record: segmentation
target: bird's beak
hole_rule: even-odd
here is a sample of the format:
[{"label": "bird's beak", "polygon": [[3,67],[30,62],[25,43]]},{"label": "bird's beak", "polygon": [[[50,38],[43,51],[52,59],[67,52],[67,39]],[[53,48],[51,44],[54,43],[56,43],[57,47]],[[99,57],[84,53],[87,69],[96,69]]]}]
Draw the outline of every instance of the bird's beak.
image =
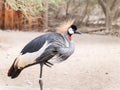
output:
[{"label": "bird's beak", "polygon": [[75,34],[81,34],[81,32],[76,31]]}]

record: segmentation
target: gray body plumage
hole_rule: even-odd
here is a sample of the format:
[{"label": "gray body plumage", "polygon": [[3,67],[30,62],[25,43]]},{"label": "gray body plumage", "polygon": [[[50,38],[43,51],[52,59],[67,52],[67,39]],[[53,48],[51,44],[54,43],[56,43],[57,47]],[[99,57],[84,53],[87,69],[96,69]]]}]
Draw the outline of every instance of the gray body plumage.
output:
[{"label": "gray body plumage", "polygon": [[[71,40],[72,37],[70,37],[74,34],[79,34],[81,33],[77,32],[77,28],[76,26],[72,24],[74,22],[72,21],[69,22],[73,22],[71,24],[69,23],[65,23],[67,24],[62,25],[62,27],[58,29],[65,30],[66,32],[67,33],[63,35],[59,33],[53,32],[42,35],[34,39],[27,44],[22,50],[18,56],[15,60],[12,65],[8,71],[8,76],[12,78],[12,79],[17,77],[21,72],[23,69],[36,64],[40,64],[40,78],[42,78],[42,73],[43,65],[46,65],[50,67],[53,65],[53,62],[50,61],[54,59],[55,62],[61,62],[67,59],[68,59],[69,55],[70,57],[71,55],[74,51],[74,45]],[[43,83],[41,79],[39,80],[40,90],[43,90]]]},{"label": "gray body plumage", "polygon": [[42,35],[34,39],[27,44],[22,50],[18,56],[15,60],[8,72],[8,76],[10,76],[12,78],[16,78],[24,68],[37,64],[40,64],[41,65],[40,74],[40,79],[42,76],[42,69],[43,65],[46,65],[50,67],[53,65],[53,62],[50,61],[54,59],[55,62],[61,62],[67,59],[68,59],[69,55],[70,57],[71,55],[74,51],[74,45],[71,40],[71,36],[76,33],[76,34],[80,34],[76,31],[77,29],[78,28],[74,25],[71,25],[71,26],[66,33],[66,34],[63,35],[59,33],[53,32]]},{"label": "gray body plumage", "polygon": [[66,60],[73,52],[74,50],[74,46],[71,41],[68,40],[67,35],[68,34],[63,35],[58,33],[52,32],[53,33],[49,33],[38,37],[33,40],[24,47],[22,51],[21,50],[22,55],[27,53],[30,52],[28,53],[33,53],[37,51],[41,48],[42,48],[42,47],[45,43],[47,41],[49,45],[39,57],[36,57],[36,62],[34,63],[41,63],[41,62],[45,63],[54,57],[56,57],[55,60],[59,62],[62,61]]}]

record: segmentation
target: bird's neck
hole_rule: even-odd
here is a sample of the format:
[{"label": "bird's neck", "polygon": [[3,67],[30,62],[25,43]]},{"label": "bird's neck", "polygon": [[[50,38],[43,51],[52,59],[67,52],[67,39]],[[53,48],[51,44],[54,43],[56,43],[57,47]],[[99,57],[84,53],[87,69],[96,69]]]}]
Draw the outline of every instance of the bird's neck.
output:
[{"label": "bird's neck", "polygon": [[71,35],[68,35],[67,32],[64,36],[66,40],[66,43],[68,43],[68,47],[74,47],[73,42],[72,44],[72,39]]},{"label": "bird's neck", "polygon": [[65,36],[67,40],[71,41],[72,40],[72,36],[70,34],[66,33]]},{"label": "bird's neck", "polygon": [[71,53],[73,53],[75,48],[73,42],[72,43],[72,39],[71,35],[65,34],[64,36],[66,40],[66,43],[68,43],[67,49],[70,49],[68,51]]},{"label": "bird's neck", "polygon": [[68,36],[68,40],[70,40],[71,42],[72,38],[71,36],[70,36]]}]

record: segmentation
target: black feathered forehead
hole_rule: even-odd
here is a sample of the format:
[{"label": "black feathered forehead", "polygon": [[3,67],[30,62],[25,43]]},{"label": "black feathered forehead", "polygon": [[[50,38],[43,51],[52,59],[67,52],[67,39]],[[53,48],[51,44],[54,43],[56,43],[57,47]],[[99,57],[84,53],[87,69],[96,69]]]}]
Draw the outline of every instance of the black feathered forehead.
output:
[{"label": "black feathered forehead", "polygon": [[75,32],[77,29],[76,25],[71,25],[71,27]]}]

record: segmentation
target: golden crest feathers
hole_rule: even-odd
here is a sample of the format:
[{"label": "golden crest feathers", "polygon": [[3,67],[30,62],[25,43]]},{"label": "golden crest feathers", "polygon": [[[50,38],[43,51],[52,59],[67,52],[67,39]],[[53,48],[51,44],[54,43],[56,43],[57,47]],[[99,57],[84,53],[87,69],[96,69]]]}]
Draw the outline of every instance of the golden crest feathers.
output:
[{"label": "golden crest feathers", "polygon": [[61,33],[65,33],[68,29],[74,22],[76,20],[72,19],[70,19],[68,20],[63,22],[56,28],[56,32]]}]

